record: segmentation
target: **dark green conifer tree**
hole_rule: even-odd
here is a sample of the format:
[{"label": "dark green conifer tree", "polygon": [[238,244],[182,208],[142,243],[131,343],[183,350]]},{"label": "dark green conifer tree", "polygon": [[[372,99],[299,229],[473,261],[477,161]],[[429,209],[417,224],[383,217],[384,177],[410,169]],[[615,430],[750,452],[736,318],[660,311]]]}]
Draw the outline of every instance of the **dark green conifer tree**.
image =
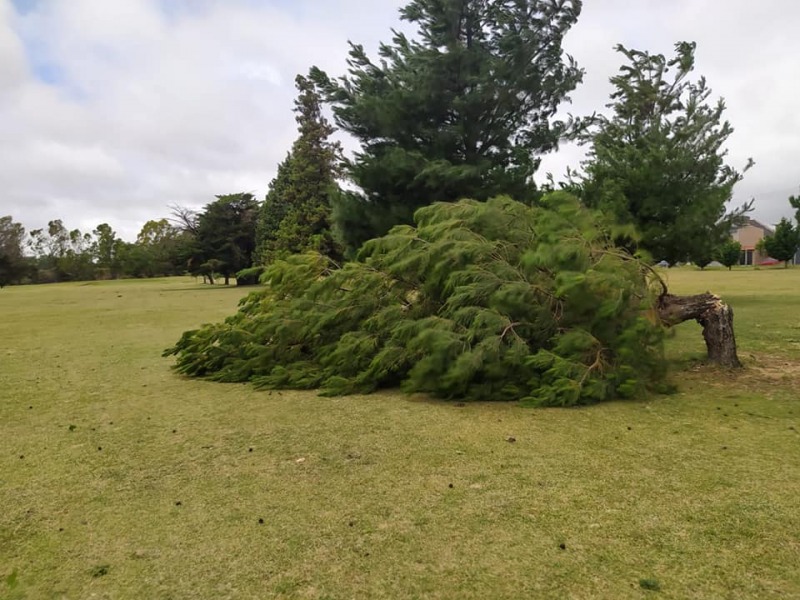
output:
[{"label": "dark green conifer tree", "polygon": [[348,75],[336,81],[315,68],[311,73],[332,105],[337,125],[360,141],[361,147],[347,169],[359,191],[345,193],[336,201],[334,217],[338,232],[351,250],[366,240],[386,233],[393,224],[411,222],[415,209],[433,201],[453,201],[466,197],[480,200],[506,193],[525,203],[533,200],[537,191],[532,178],[543,154],[555,148],[564,131],[563,124],[552,120],[558,107],[581,80],[582,72],[562,50],[562,38],[577,20],[582,4],[579,0],[517,0],[511,3],[486,0],[412,0],[401,12],[402,19],[418,27],[414,39],[396,31],[391,42],[380,45],[378,62],[371,61],[361,45],[351,44]]},{"label": "dark green conifer tree", "polygon": [[337,182],[340,148],[338,143],[328,140],[335,130],[322,115],[320,97],[311,80],[298,75],[296,82],[299,93],[295,106],[299,135],[286,159],[279,165],[276,178],[272,181],[258,219],[256,261],[260,264],[268,264],[279,258],[307,250],[316,250],[333,258],[341,254],[332,236],[330,223],[331,197],[338,189]]},{"label": "dark green conifer tree", "polygon": [[190,270],[212,276],[216,272],[221,273],[227,286],[232,277],[241,270],[251,265],[255,248],[255,234],[259,203],[251,193],[238,193],[217,196],[217,200],[207,205],[197,218],[197,233],[190,248],[193,266]]}]

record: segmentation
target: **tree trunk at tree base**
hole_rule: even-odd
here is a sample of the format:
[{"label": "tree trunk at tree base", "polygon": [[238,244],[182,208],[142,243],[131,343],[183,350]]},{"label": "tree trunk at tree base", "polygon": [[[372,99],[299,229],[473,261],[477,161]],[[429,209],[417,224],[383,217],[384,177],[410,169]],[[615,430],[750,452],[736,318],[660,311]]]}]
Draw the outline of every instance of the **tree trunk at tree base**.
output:
[{"label": "tree trunk at tree base", "polygon": [[657,312],[660,319],[666,326],[670,327],[691,319],[696,320],[703,327],[703,335],[707,348],[709,362],[732,368],[738,368],[742,366],[737,355],[733,323],[733,310],[716,295],[707,292],[703,294],[688,296],[678,296],[665,293],[658,299]]}]

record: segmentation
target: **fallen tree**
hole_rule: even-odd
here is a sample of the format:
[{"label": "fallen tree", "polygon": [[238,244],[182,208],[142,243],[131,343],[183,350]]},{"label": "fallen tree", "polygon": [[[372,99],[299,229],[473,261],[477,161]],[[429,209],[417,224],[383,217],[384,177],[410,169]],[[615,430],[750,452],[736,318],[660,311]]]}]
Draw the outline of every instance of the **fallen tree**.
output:
[{"label": "fallen tree", "polygon": [[481,202],[438,203],[417,210],[414,226],[396,226],[388,235],[368,241],[361,249],[357,260],[340,267],[316,252],[296,255],[268,267],[262,279],[267,285],[242,300],[239,312],[222,322],[185,333],[165,354],[177,356],[178,372],[228,382],[252,381],[257,387],[316,389],[327,395],[368,392],[389,386],[443,397],[489,400],[523,400],[534,405],[567,406],[631,396],[665,387],[664,330],[682,321],[696,319],[703,325],[711,360],[731,366],[737,365],[730,309],[711,295],[680,297],[669,294],[662,280],[642,261],[615,246],[612,241],[622,233],[597,212],[587,210],[566,193],[548,195],[539,207],[531,207],[503,197]]}]

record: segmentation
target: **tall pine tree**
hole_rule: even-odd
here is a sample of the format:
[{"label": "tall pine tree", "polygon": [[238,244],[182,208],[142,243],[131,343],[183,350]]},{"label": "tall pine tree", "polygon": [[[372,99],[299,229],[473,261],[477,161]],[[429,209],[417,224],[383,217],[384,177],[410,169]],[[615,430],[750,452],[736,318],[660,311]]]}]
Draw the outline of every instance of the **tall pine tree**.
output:
[{"label": "tall pine tree", "polygon": [[335,130],[322,115],[320,97],[312,81],[299,75],[295,81],[299,94],[295,102],[296,120],[298,124],[299,135],[286,159],[279,165],[276,178],[272,181],[258,219],[256,263],[268,264],[279,258],[307,250],[314,250],[335,258],[339,253],[330,228],[331,196],[338,188],[336,181],[341,151],[338,143],[328,140]]},{"label": "tall pine tree", "polygon": [[335,81],[316,68],[311,72],[332,105],[337,125],[362,143],[347,171],[360,191],[343,194],[336,202],[334,220],[348,248],[355,248],[364,240],[383,234],[395,223],[410,223],[415,209],[432,201],[452,201],[465,197],[483,200],[504,192],[529,203],[536,193],[532,177],[539,164],[539,156],[555,148],[563,130],[563,124],[552,121],[558,106],[582,79],[582,72],[562,50],[562,37],[576,21],[581,9],[581,0],[516,0],[510,3],[485,0],[412,0],[401,12],[401,19],[418,26],[414,39],[395,31],[391,43],[380,45],[378,62],[372,62],[361,45],[351,44],[348,75]]},{"label": "tall pine tree", "polygon": [[623,223],[635,225],[641,234],[640,246],[649,251],[656,260],[678,261],[710,259],[715,248],[728,238],[731,229],[750,208],[749,204],[726,215],[726,203],[731,199],[733,187],[743,175],[725,163],[725,143],[733,131],[729,122],[722,120],[726,104],[721,100],[709,105],[710,91],[703,76],[692,82],[690,75],[694,68],[695,43],[680,42],[676,46],[676,56],[672,59],[618,46],[618,50],[628,61],[611,80],[615,88],[608,106],[613,112],[610,117],[599,117],[585,140],[591,143],[589,158],[585,165],[584,200],[588,206],[602,209]]}]

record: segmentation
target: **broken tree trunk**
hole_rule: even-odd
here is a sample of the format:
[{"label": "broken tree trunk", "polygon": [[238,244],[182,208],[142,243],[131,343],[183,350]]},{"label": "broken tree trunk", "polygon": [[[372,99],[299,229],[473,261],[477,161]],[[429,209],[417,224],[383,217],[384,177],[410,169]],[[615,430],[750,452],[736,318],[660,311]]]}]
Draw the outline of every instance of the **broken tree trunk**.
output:
[{"label": "broken tree trunk", "polygon": [[703,294],[688,296],[678,296],[667,293],[662,294],[658,301],[657,310],[659,318],[666,326],[670,327],[692,319],[696,320],[703,327],[703,335],[707,348],[709,361],[726,367],[737,368],[742,366],[737,355],[733,324],[733,310],[716,295],[707,292]]}]

